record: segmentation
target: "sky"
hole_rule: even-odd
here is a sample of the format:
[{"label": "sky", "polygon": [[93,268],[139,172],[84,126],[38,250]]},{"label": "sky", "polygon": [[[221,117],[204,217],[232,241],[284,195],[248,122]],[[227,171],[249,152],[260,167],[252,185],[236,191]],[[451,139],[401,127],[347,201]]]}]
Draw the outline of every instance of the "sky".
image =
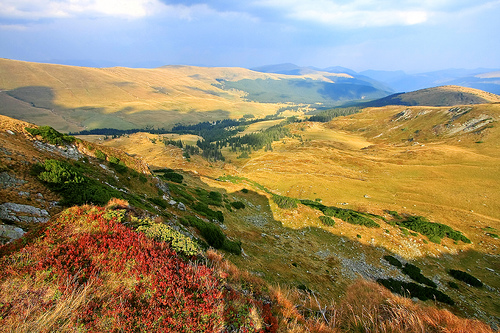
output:
[{"label": "sky", "polygon": [[403,70],[409,73],[430,71],[451,68],[500,68],[500,0],[237,0],[0,0],[0,58],[96,67],[126,66],[131,67],[156,67],[166,65],[184,65],[252,68],[265,65],[285,63],[322,68],[341,66],[357,71],[369,70]]}]

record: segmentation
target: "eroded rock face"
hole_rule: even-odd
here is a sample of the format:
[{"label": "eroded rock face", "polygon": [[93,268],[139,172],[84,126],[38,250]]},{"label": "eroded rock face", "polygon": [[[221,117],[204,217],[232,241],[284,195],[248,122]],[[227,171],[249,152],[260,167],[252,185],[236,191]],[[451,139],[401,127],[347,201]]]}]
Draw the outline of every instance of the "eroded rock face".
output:
[{"label": "eroded rock face", "polygon": [[49,220],[50,216],[47,210],[38,208],[28,205],[18,204],[9,202],[0,205],[0,219],[16,222],[35,223],[43,223]]}]

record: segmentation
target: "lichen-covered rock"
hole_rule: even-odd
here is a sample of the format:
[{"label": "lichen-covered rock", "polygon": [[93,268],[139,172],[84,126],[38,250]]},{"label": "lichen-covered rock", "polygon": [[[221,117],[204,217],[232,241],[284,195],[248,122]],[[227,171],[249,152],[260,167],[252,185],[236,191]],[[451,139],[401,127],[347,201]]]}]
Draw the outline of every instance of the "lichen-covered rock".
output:
[{"label": "lichen-covered rock", "polygon": [[28,205],[19,204],[10,202],[0,205],[0,219],[8,220],[16,222],[35,223],[40,223],[47,222],[50,217],[49,213],[44,209],[42,209]]},{"label": "lichen-covered rock", "polygon": [[18,227],[10,225],[0,225],[0,238],[5,238],[9,240],[15,240],[20,238],[25,234],[24,230]]}]

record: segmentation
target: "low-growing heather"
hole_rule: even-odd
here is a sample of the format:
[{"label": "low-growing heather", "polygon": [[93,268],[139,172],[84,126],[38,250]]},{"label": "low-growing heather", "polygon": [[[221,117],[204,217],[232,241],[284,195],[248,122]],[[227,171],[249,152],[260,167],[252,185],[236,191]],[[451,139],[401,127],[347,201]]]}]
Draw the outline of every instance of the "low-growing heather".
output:
[{"label": "low-growing heather", "polygon": [[[125,210],[113,212],[99,207],[84,206],[72,208],[62,213],[57,220],[51,222],[43,229],[43,237],[38,236],[29,243],[18,242],[29,255],[6,254],[0,258],[0,285],[12,287],[0,291],[0,325],[8,331],[127,332],[217,332],[221,331],[262,332],[276,332],[276,321],[268,305],[233,289],[225,288],[224,277],[209,267],[199,262],[189,262],[178,256],[174,250],[163,241],[156,241],[121,224]],[[160,228],[152,233],[161,238],[167,234]]]}]

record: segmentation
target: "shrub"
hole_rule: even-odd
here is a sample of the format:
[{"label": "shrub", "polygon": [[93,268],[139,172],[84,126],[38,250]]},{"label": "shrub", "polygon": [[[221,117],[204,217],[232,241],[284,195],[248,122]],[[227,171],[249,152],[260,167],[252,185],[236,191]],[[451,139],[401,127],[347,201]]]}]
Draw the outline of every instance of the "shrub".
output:
[{"label": "shrub", "polygon": [[420,216],[410,216],[404,221],[396,222],[401,226],[420,233],[428,237],[430,241],[439,244],[442,238],[447,237],[453,240],[458,241],[462,241],[465,243],[471,243],[471,241],[460,232],[455,230],[448,226],[443,224],[430,222],[424,217]]},{"label": "shrub", "polygon": [[128,171],[128,167],[126,166],[124,162],[117,158],[113,156],[110,156],[108,161],[109,161],[111,167],[115,169],[118,173],[123,174],[127,172]]},{"label": "shrub", "polygon": [[452,270],[454,269],[448,271],[449,275],[450,275],[456,279],[464,282],[472,286],[477,287],[482,287],[483,283],[478,279],[466,272],[458,270]]},{"label": "shrub", "polygon": [[421,273],[421,269],[414,265],[409,263],[406,263],[402,269],[402,272],[408,276],[415,281],[423,284],[427,285],[432,288],[437,288],[437,286],[433,281],[426,277]]},{"label": "shrub", "polygon": [[389,264],[390,264],[396,267],[401,268],[403,267],[402,263],[396,258],[390,255],[387,255],[383,257],[385,260],[389,262]]},{"label": "shrub", "polygon": [[448,285],[450,288],[457,289],[458,291],[459,287],[458,284],[452,281],[448,281]]},{"label": "shrub", "polygon": [[324,216],[319,216],[319,218],[322,223],[323,224],[327,226],[333,226],[335,225],[335,221],[330,217],[326,216],[322,215]]},{"label": "shrub", "polygon": [[63,197],[62,205],[78,205],[86,203],[92,203],[102,205],[106,204],[112,197],[118,198],[122,198],[122,193],[82,174],[73,166],[67,162],[55,160],[46,160],[44,164],[35,166],[33,170],[38,174],[38,178],[54,191],[58,193]]},{"label": "shrub", "polygon": [[428,287],[424,287],[412,282],[403,282],[390,278],[388,279],[377,279],[377,283],[382,285],[394,293],[396,293],[406,297],[416,297],[422,301],[431,300],[436,300],[450,305],[454,305],[454,301],[447,295],[440,291],[433,288]]},{"label": "shrub", "polygon": [[208,218],[214,220],[216,220],[223,223],[224,221],[224,217],[222,212],[220,211],[216,211],[209,208],[207,204],[201,202],[197,202],[197,203],[191,206],[191,208],[195,211]]},{"label": "shrub", "polygon": [[292,198],[284,196],[273,194],[272,196],[272,200],[277,204],[279,208],[286,209],[297,208],[297,204],[299,200]]},{"label": "shrub", "polygon": [[96,150],[95,153],[95,157],[100,160],[106,160],[107,156],[105,153],[100,150]]},{"label": "shrub", "polygon": [[170,171],[166,171],[159,177],[165,180],[178,183],[182,183],[183,179],[183,177],[181,174],[177,173],[170,169],[167,169]]},{"label": "shrub", "polygon": [[76,140],[75,137],[60,133],[51,127],[49,126],[41,126],[37,128],[33,128],[25,127],[25,128],[30,134],[34,136],[38,135],[42,136],[43,140],[52,144],[57,145],[62,145],[68,143],[72,143]]},{"label": "shrub", "polygon": [[298,201],[305,205],[321,211],[327,216],[333,216],[342,220],[348,223],[358,225],[363,225],[369,227],[379,227],[381,226],[370,218],[364,215],[368,214],[361,213],[353,210],[334,207],[330,207],[326,206],[319,202],[305,199]]},{"label": "shrub", "polygon": [[246,194],[250,191],[249,190],[245,188],[241,189],[241,193],[242,192]]},{"label": "shrub", "polygon": [[155,224],[150,224],[137,228],[137,231],[143,232],[148,238],[151,238],[156,240],[170,243],[172,247],[176,252],[184,254],[188,256],[192,256],[200,254],[201,252],[199,245],[187,236],[173,229],[169,226],[164,224],[154,223]]},{"label": "shrub", "polygon": [[245,204],[243,202],[239,201],[234,201],[236,202],[231,202],[230,205],[236,209],[243,209],[245,208]]}]

